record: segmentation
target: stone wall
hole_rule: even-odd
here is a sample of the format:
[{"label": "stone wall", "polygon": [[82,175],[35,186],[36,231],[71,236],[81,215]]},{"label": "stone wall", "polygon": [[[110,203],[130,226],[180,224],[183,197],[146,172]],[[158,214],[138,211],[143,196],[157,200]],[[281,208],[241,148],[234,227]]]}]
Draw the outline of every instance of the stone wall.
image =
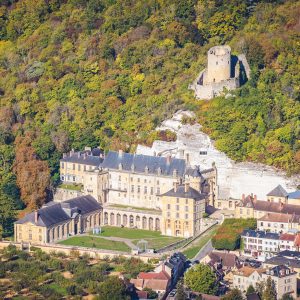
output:
[{"label": "stone wall", "polygon": [[[92,258],[102,259],[106,259],[107,257],[111,259],[117,256],[121,255],[126,258],[137,257],[143,261],[146,262],[153,258],[160,258],[160,254],[149,253],[145,253],[137,255],[132,255],[124,252],[109,250],[104,250],[91,248],[68,246],[62,245],[46,244],[34,245],[34,246],[39,248],[43,251],[50,254],[54,252],[62,252],[71,257],[75,250],[79,255],[83,256],[84,255],[88,255]],[[22,243],[13,243],[4,241],[0,241],[0,249],[6,248],[10,244],[15,244],[18,249],[22,249]]]},{"label": "stone wall", "polygon": [[57,202],[61,202],[67,200],[78,197],[83,195],[84,194],[80,191],[67,189],[59,188],[57,188],[54,194],[53,200]]}]

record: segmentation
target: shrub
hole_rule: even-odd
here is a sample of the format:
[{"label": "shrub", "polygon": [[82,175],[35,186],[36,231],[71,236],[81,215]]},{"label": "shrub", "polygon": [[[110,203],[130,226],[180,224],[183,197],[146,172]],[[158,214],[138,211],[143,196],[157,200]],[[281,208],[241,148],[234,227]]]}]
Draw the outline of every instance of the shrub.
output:
[{"label": "shrub", "polygon": [[254,219],[226,219],[217,231],[215,236],[212,239],[212,243],[214,248],[221,250],[225,249],[226,250],[234,250],[240,248],[240,235],[244,229],[255,229],[256,227],[256,220]]}]

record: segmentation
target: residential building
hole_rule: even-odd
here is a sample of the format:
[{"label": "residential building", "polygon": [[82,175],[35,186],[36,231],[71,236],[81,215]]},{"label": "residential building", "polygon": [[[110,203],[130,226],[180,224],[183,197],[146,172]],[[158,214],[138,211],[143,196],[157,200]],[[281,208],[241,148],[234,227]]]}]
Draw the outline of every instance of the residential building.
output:
[{"label": "residential building", "polygon": [[263,231],[257,230],[259,231],[253,230],[244,230],[241,235],[243,246],[245,256],[246,255],[257,258],[262,261],[275,255],[279,252],[280,246],[280,236],[278,233],[274,233]]},{"label": "residential building", "polygon": [[131,279],[130,281],[138,290],[142,290],[146,288],[148,288],[154,290],[157,294],[158,292],[158,297],[159,299],[163,298],[168,290],[169,290],[171,282],[170,276],[163,270],[159,272],[149,272],[147,273],[143,272],[139,273],[136,279]]},{"label": "residential building", "polygon": [[297,274],[297,278],[300,279],[300,252],[298,251],[293,251],[285,250],[280,252],[275,256],[266,260],[263,264],[264,268],[270,268],[279,265],[284,265],[288,266],[294,270]]},{"label": "residential building", "polygon": [[276,187],[271,191],[267,194],[267,201],[271,202],[284,203],[288,203],[288,194],[284,188],[280,185],[279,185]]},{"label": "residential building", "polygon": [[51,243],[66,238],[71,235],[75,235],[89,230],[101,224],[101,212],[102,208],[99,202],[89,195],[75,198],[62,202],[50,202],[46,204],[41,208],[28,214],[23,218],[15,222],[14,227],[14,238],[15,242],[22,242],[36,244]]},{"label": "residential building", "polygon": [[267,194],[267,200],[258,200],[256,196],[252,194],[247,196],[243,195],[241,200],[239,202],[235,207],[235,218],[255,218],[257,219],[263,217],[267,213],[282,213],[292,215],[300,215],[300,192],[298,191],[288,194],[280,185]]},{"label": "residential building", "polygon": [[262,281],[266,281],[268,277],[272,277],[271,278],[274,282],[276,287],[277,299],[281,299],[284,294],[288,294],[291,295],[295,300],[297,297],[297,272],[295,272],[295,270],[284,265],[279,265],[271,268],[267,268],[261,275]]},{"label": "residential building", "polygon": [[288,203],[291,204],[296,205],[300,205],[300,190],[297,190],[297,191],[289,193],[288,196]]},{"label": "residential building", "polygon": [[257,220],[257,229],[261,231],[266,231],[276,233],[286,233],[290,231],[291,230],[298,231],[300,219],[300,215],[291,214],[293,215],[281,213],[266,213],[265,215]]},{"label": "residential building", "polygon": [[288,250],[292,251],[296,251],[298,249],[297,244],[298,239],[299,241],[299,234],[284,233],[282,234],[281,234],[279,238],[280,244],[280,251]]},{"label": "residential building", "polygon": [[159,272],[164,271],[171,277],[171,281],[174,285],[183,274],[185,269],[185,266],[186,258],[182,253],[178,252],[180,253],[175,253],[169,258],[165,261],[158,265],[154,270],[155,272]]},{"label": "residential building", "polygon": [[99,168],[99,166],[102,162],[104,156],[102,151],[98,148],[93,149],[86,147],[84,151],[75,152],[73,148],[69,153],[64,153],[63,157],[60,161],[60,180],[63,182],[69,183],[84,184],[85,171],[93,171]]},{"label": "residential building", "polygon": [[175,236],[181,236],[187,238],[195,235],[199,233],[201,229],[201,221],[205,212],[205,204],[206,194],[198,192],[198,191],[191,187],[189,183],[185,183],[184,185],[179,185],[175,182],[174,188],[167,192],[161,195],[162,215],[162,233],[166,235]]},{"label": "residential building", "polygon": [[244,266],[233,273],[233,288],[238,288],[241,292],[245,294],[249,286],[251,285],[255,288],[257,283],[261,281],[262,279],[262,274],[265,270],[261,268],[253,268],[248,266]]}]

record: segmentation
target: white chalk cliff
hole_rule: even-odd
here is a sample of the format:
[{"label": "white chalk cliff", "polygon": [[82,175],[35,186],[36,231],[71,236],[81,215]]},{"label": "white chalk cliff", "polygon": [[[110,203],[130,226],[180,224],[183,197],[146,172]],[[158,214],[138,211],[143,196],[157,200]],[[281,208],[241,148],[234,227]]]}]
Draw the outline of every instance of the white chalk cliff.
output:
[{"label": "white chalk cliff", "polygon": [[212,164],[215,163],[218,173],[219,199],[240,199],[242,194],[256,194],[259,199],[265,199],[267,193],[280,184],[289,192],[293,192],[300,183],[300,176],[296,175],[288,178],[285,173],[272,167],[261,164],[246,162],[236,163],[214,147],[214,144],[207,134],[201,132],[201,124],[189,125],[182,125],[181,120],[184,115],[193,117],[193,113],[186,111],[178,111],[171,119],[164,121],[157,130],[164,130],[169,129],[177,134],[177,140],[173,142],[155,141],[151,147],[146,147],[139,144],[136,150],[137,154],[156,155],[160,153],[163,156],[171,154],[178,158],[185,158],[188,153],[190,165],[200,165],[200,169],[204,169],[211,168]]}]

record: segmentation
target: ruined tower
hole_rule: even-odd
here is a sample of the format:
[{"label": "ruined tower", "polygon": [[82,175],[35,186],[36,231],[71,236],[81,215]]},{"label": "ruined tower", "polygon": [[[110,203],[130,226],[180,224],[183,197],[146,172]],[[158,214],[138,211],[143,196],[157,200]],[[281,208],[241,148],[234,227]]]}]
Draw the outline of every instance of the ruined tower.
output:
[{"label": "ruined tower", "polygon": [[205,79],[204,77],[205,83],[218,83],[230,79],[231,75],[231,50],[229,46],[215,46],[208,51],[207,56],[207,75]]},{"label": "ruined tower", "polygon": [[240,73],[241,69],[245,70],[248,80],[250,75],[250,69],[244,54],[237,57],[232,57],[231,52],[231,48],[227,45],[224,46],[215,46],[209,49],[207,53],[207,68],[201,71],[201,72],[195,81],[188,88],[195,90],[195,97],[198,99],[211,99],[227,91],[234,90],[240,86]]}]

